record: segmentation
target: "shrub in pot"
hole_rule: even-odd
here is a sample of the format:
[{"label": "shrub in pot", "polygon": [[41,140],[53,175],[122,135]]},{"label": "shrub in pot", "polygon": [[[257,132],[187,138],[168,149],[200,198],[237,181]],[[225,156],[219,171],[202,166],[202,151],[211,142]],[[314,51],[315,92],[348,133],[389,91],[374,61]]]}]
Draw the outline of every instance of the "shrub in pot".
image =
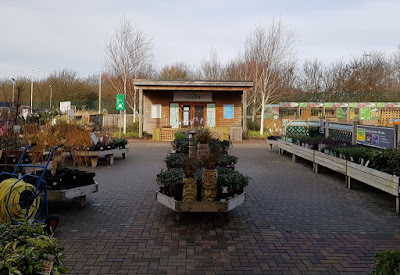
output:
[{"label": "shrub in pot", "polygon": [[172,153],[167,155],[165,162],[168,169],[171,168],[182,168],[184,163],[185,157],[186,159],[186,154],[180,153]]},{"label": "shrub in pot", "polygon": [[230,155],[223,155],[218,159],[217,164],[218,167],[224,167],[232,169],[234,169],[235,165],[236,163],[237,165],[238,157]]},{"label": "shrub in pot", "polygon": [[182,168],[171,168],[167,170],[164,169],[158,174],[156,179],[158,183],[160,186],[160,191],[165,194],[173,197],[177,200],[181,200],[182,196],[182,190],[184,173]]},{"label": "shrub in pot", "polygon": [[128,144],[128,140],[124,138],[120,137],[122,138],[119,138],[115,139],[115,145],[116,147],[122,149],[123,147],[124,149],[127,144]]}]

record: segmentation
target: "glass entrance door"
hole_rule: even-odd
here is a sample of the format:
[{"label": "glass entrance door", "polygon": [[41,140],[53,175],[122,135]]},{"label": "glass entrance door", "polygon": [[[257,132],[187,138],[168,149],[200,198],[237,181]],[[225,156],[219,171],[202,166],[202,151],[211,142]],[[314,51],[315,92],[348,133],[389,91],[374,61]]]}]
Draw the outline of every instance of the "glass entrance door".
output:
[{"label": "glass entrance door", "polygon": [[204,126],[204,105],[195,105],[194,108],[194,125],[195,127]]},{"label": "glass entrance door", "polygon": [[190,118],[190,105],[183,105],[182,108],[182,126],[183,128],[190,127]]}]

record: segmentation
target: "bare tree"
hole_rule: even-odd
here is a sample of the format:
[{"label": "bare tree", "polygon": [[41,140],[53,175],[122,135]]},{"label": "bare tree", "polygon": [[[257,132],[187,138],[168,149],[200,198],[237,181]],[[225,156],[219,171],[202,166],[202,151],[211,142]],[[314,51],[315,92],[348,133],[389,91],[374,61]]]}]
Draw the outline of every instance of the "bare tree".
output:
[{"label": "bare tree", "polygon": [[278,100],[281,94],[279,93],[284,76],[288,71],[293,70],[295,64],[294,45],[295,41],[293,32],[284,26],[281,20],[276,20],[273,18],[270,26],[258,26],[253,34],[248,37],[245,47],[245,55],[246,63],[250,64],[251,75],[254,81],[254,88],[258,98],[261,111],[261,117],[260,134],[263,135],[264,129],[264,113],[267,104]]},{"label": "bare tree", "polygon": [[323,86],[323,77],[324,73],[323,66],[321,61],[317,59],[311,61],[309,60],[305,61],[302,67],[301,73],[299,78],[299,82],[300,86],[304,91],[310,93],[308,94],[313,94],[313,101],[318,101],[321,100],[321,97],[317,100],[316,95],[321,93],[321,90]]},{"label": "bare tree", "polygon": [[[118,28],[116,29],[113,37],[108,42],[106,46],[106,66],[109,77],[108,79],[111,83],[116,93],[125,95],[127,105],[131,108],[134,114],[136,113],[136,92],[133,88],[132,80],[140,76],[143,72],[148,70],[152,65],[152,59],[153,57],[151,40],[147,36],[141,29],[131,23],[131,21],[123,17]],[[126,133],[126,110],[124,110],[124,133]]]},{"label": "bare tree", "polygon": [[219,60],[215,49],[212,49],[209,54],[209,58],[208,60],[204,59],[201,61],[201,66],[200,64],[202,79],[207,80],[221,80],[223,77],[223,66],[222,66],[220,61]]},{"label": "bare tree", "polygon": [[159,76],[158,79],[163,80],[192,80],[193,78],[194,73],[192,69],[189,66],[182,62],[178,62],[172,65],[167,65],[162,68]]}]

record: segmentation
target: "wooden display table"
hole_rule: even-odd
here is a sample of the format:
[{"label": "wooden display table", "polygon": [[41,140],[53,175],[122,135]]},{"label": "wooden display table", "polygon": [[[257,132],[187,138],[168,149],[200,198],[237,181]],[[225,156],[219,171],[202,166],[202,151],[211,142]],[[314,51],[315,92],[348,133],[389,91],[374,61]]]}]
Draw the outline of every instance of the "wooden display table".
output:
[{"label": "wooden display table", "polygon": [[47,190],[47,196],[48,200],[55,201],[62,201],[70,199],[79,198],[81,206],[86,206],[86,196],[93,193],[98,192],[98,183],[95,182],[94,184],[78,187],[69,189],[59,190]]},{"label": "wooden display table", "polygon": [[177,201],[175,199],[157,191],[156,194],[158,202],[171,209],[176,212],[175,218],[176,222],[180,220],[181,214],[183,212],[215,212],[226,213],[244,203],[245,199],[245,192],[225,202],[215,201],[210,202],[198,201],[191,202]]},{"label": "wooden display table", "polygon": [[90,157],[91,165],[92,168],[97,167],[97,165],[99,157],[105,157],[109,164],[113,164],[114,162],[114,154],[120,153],[122,154],[122,158],[125,159],[125,156],[128,151],[128,148],[121,148],[123,149],[115,148],[117,149],[113,149],[98,151],[75,151],[74,153],[78,155],[79,156],[83,156]]}]

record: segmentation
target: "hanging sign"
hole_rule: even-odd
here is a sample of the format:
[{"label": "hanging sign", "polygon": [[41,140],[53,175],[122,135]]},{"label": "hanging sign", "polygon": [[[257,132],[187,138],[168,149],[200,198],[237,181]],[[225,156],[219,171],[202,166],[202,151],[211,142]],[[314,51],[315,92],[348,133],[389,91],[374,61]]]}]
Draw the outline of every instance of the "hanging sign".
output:
[{"label": "hanging sign", "polygon": [[336,108],[343,107],[347,107],[350,105],[347,103],[333,103],[333,107],[338,107]]},{"label": "hanging sign", "polygon": [[360,121],[361,120],[369,120],[371,117],[371,109],[369,108],[359,108]]},{"label": "hanging sign", "polygon": [[265,119],[279,119],[279,105],[277,104],[269,104],[267,105],[266,106],[264,116]]},{"label": "hanging sign", "polygon": [[379,108],[384,108],[385,107],[385,103],[383,102],[378,102],[377,104],[376,102],[376,107]]},{"label": "hanging sign", "polygon": [[212,92],[202,92],[182,91],[175,91],[173,95],[173,101],[180,102],[212,102]]},{"label": "hanging sign", "polygon": [[116,110],[125,110],[125,95],[123,94],[117,94],[116,97]]},{"label": "hanging sign", "polygon": [[337,110],[337,117],[340,119],[346,119],[347,117],[347,108],[339,107]]},{"label": "hanging sign", "polygon": [[299,105],[299,103],[295,102],[283,102],[279,103],[279,106],[282,107],[298,107]]},{"label": "hanging sign", "polygon": [[308,107],[307,106],[307,102],[300,102],[299,105],[299,107],[304,108]]}]

